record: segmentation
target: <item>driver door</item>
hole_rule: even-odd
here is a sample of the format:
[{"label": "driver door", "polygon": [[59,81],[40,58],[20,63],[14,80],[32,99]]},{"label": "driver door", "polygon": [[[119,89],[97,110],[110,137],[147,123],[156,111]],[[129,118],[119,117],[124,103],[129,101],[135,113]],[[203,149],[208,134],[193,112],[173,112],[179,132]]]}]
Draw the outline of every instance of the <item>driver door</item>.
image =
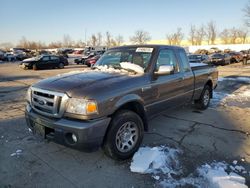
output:
[{"label": "driver door", "polygon": [[169,74],[165,75],[156,75],[155,73],[155,79],[151,82],[152,91],[154,91],[154,96],[151,101],[149,105],[149,109],[150,113],[155,113],[159,112],[168,108],[171,108],[184,103],[184,98],[183,100],[181,96],[182,94],[181,88],[183,79],[182,78],[182,73],[179,67],[177,59],[174,51],[170,49],[164,49],[160,50],[154,72],[157,72],[160,66],[165,65],[169,65],[173,66],[174,70]]},{"label": "driver door", "polygon": [[39,68],[46,69],[44,68],[49,68],[50,66],[51,61],[50,63],[50,57],[48,56],[43,56],[40,61],[39,66]]}]

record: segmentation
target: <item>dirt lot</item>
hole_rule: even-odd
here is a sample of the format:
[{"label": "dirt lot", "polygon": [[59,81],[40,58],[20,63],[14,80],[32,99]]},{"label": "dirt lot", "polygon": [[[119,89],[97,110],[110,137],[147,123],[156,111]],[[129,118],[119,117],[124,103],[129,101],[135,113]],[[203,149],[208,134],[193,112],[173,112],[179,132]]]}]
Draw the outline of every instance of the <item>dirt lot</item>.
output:
[{"label": "dirt lot", "polygon": [[[103,154],[102,150],[92,153],[86,153],[67,148],[52,142],[38,141],[29,131],[24,120],[25,98],[26,90],[31,84],[48,77],[66,72],[77,70],[86,68],[83,66],[71,65],[61,70],[60,69],[35,71],[31,70],[22,70],[14,63],[0,65],[0,168],[0,187],[119,187],[158,187],[158,182],[149,175],[144,175],[130,172],[130,166],[131,160],[119,162],[111,160]],[[193,172],[197,166],[214,161],[225,161],[229,163],[236,160],[246,168],[247,174],[242,174],[246,179],[246,184],[250,186],[250,109],[250,98],[242,94],[250,91],[250,82],[246,79],[250,79],[250,66],[244,68],[239,64],[229,65],[231,66],[218,67],[219,71],[220,77],[226,77],[220,81],[210,108],[204,111],[198,111],[192,106],[187,106],[170,111],[163,112],[149,122],[150,131],[144,136],[143,146],[155,146],[166,145],[176,148],[180,148],[183,152],[181,160],[183,168],[183,176]]]}]

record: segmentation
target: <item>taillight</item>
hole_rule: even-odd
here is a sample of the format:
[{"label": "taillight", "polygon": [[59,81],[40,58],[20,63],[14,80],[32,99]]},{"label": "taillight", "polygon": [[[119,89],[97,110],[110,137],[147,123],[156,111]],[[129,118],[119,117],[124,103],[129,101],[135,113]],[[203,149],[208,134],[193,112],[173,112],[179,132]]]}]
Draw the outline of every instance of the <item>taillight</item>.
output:
[{"label": "taillight", "polygon": [[91,64],[95,64],[96,61],[94,60],[90,60],[89,63]]}]

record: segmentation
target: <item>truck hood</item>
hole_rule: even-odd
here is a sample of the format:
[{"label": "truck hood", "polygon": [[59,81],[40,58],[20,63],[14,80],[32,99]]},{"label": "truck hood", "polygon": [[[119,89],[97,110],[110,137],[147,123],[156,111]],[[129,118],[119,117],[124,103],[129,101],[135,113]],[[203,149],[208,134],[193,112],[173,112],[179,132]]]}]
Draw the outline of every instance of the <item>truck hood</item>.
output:
[{"label": "truck hood", "polygon": [[99,93],[103,93],[107,90],[114,90],[117,88],[113,86],[117,84],[117,87],[122,88],[121,85],[123,83],[126,85],[130,80],[134,80],[135,77],[142,77],[141,74],[132,75],[125,73],[106,72],[96,71],[84,71],[78,72],[68,73],[45,79],[33,85],[35,87],[42,89],[59,92],[66,93],[71,97],[81,97]]}]

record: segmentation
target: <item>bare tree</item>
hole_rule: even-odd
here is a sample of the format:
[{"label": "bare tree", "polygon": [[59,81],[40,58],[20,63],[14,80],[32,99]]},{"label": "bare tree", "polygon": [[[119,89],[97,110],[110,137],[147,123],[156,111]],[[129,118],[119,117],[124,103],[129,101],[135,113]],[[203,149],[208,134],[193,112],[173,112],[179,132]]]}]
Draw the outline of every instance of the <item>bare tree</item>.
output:
[{"label": "bare tree", "polygon": [[182,33],[182,29],[179,27],[178,29],[177,27],[177,31],[173,34],[174,41],[174,45],[180,45],[182,40],[183,40],[184,36],[184,33]]},{"label": "bare tree", "polygon": [[123,36],[119,35],[116,37],[116,42],[117,46],[121,46],[124,41]]},{"label": "bare tree", "polygon": [[17,45],[17,47],[24,48],[28,48],[29,46],[29,41],[23,36]]},{"label": "bare tree", "polygon": [[106,34],[106,38],[105,43],[108,48],[111,47],[112,37],[109,31],[107,31]]},{"label": "bare tree", "polygon": [[196,45],[196,40],[195,42],[196,34],[196,29],[195,25],[191,25],[190,27],[189,38],[190,36],[189,41],[190,41],[192,45]]},{"label": "bare tree", "polygon": [[51,42],[48,46],[48,48],[61,48],[62,46],[62,42],[58,41],[59,42]]},{"label": "bare tree", "polygon": [[99,31],[97,34],[97,46],[101,46],[102,44],[102,35]]},{"label": "bare tree", "polygon": [[173,36],[172,34],[167,34],[166,36],[168,44],[171,45],[173,45],[173,39],[174,41]]},{"label": "bare tree", "polygon": [[207,25],[207,30],[206,35],[207,33],[207,38],[208,44],[215,44],[216,36],[217,36],[216,25],[214,21],[210,21]]},{"label": "bare tree", "polygon": [[117,44],[117,41],[114,39],[111,39],[111,47],[119,46]]},{"label": "bare tree", "polygon": [[181,28],[177,28],[177,31],[175,33],[166,35],[167,41],[168,39],[168,44],[171,45],[180,45],[181,42],[184,36],[183,32],[182,34],[182,30]]},{"label": "bare tree", "polygon": [[64,47],[69,47],[73,45],[73,42],[71,38],[68,34],[65,34],[63,37],[63,42],[62,43]]},{"label": "bare tree", "polygon": [[250,27],[250,0],[248,2],[243,9],[243,11],[245,15],[244,14],[245,17],[245,21],[244,19],[246,26]]},{"label": "bare tree", "polygon": [[238,38],[239,38],[241,43],[244,44],[246,43],[247,35],[248,35],[248,31],[243,29],[240,30],[239,28],[238,33]]},{"label": "bare tree", "polygon": [[206,33],[204,25],[201,25],[199,29],[197,29],[195,36],[196,45],[201,45],[206,35]]},{"label": "bare tree", "polygon": [[221,41],[225,44],[229,44],[230,42],[230,31],[228,29],[224,29],[220,34]]},{"label": "bare tree", "polygon": [[80,48],[87,46],[86,45],[82,40],[78,40],[75,44],[74,48],[75,47]]},{"label": "bare tree", "polygon": [[148,42],[151,38],[148,32],[141,30],[137,30],[134,35],[135,36],[130,37],[130,41],[135,44],[144,44]]},{"label": "bare tree", "polygon": [[238,33],[238,29],[237,29],[234,27],[230,29],[230,43],[232,44],[236,44],[237,43]]},{"label": "bare tree", "polygon": [[11,50],[9,49],[14,46],[12,45],[14,44],[7,42],[5,43],[1,43],[0,45],[0,49],[4,50],[5,51]]},{"label": "bare tree", "polygon": [[97,44],[97,40],[98,40],[96,36],[94,35],[96,34],[92,34],[91,38],[89,42],[91,46],[96,46]]}]

